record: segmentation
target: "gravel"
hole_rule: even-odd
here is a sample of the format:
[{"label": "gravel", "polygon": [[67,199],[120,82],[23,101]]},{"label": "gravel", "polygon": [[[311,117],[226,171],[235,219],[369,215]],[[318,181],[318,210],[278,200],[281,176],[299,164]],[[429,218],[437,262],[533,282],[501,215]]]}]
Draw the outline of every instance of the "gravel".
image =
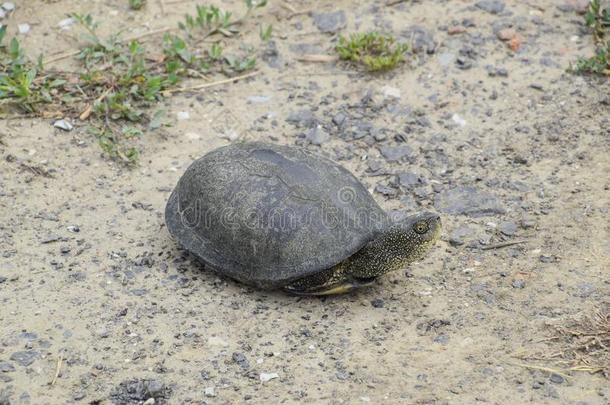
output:
[{"label": "gravel", "polygon": [[305,136],[305,139],[312,144],[319,146],[329,141],[331,136],[319,125],[308,130]]},{"label": "gravel", "polygon": [[465,244],[464,238],[470,236],[474,233],[472,229],[466,226],[459,226],[451,231],[449,239],[449,243],[454,246],[459,246]]},{"label": "gravel", "polygon": [[427,28],[418,25],[414,25],[407,28],[401,32],[401,36],[403,41],[407,41],[407,43],[412,44],[412,50],[417,53],[421,53],[434,54],[436,47],[436,43],[432,34]]},{"label": "gravel", "polygon": [[232,355],[232,360],[237,364],[243,369],[247,370],[250,366],[250,365],[246,357],[243,353],[235,352]]},{"label": "gravel", "polygon": [[475,6],[480,9],[492,14],[499,14],[503,12],[505,8],[505,2],[498,0],[481,0],[476,3]]},{"label": "gravel", "polygon": [[265,383],[273,379],[279,378],[279,376],[278,374],[273,372],[274,373],[261,373],[259,377],[261,382]]},{"label": "gravel", "polygon": [[111,391],[110,398],[116,405],[129,405],[134,403],[134,401],[146,401],[152,398],[155,400],[155,404],[165,404],[170,397],[172,390],[162,382],[154,379],[135,379],[127,380],[122,382]]},{"label": "gravel", "polygon": [[33,351],[22,351],[13,353],[9,359],[14,361],[20,365],[26,367],[31,365],[34,361],[40,357],[40,353]]},{"label": "gravel", "polygon": [[384,146],[380,148],[380,152],[383,157],[389,162],[395,162],[407,157],[413,156],[413,151],[410,147],[406,145],[400,146]]},{"label": "gravel", "polygon": [[309,128],[317,124],[318,120],[310,109],[303,109],[290,113],[286,119],[287,122],[295,125],[298,127],[305,127]]},{"label": "gravel", "polygon": [[62,119],[54,122],[53,126],[57,128],[61,129],[65,131],[71,131],[73,128],[73,126],[68,120]]},{"label": "gravel", "polygon": [[377,298],[371,301],[371,305],[376,308],[383,308],[385,303],[384,304],[384,300],[380,298]]},{"label": "gravel", "polygon": [[475,217],[504,214],[506,210],[499,198],[492,194],[473,187],[466,186],[444,191],[437,196],[434,204],[436,208],[442,212],[455,215],[465,215]]},{"label": "gravel", "polygon": [[322,32],[327,33],[335,33],[342,29],[346,26],[347,22],[345,11],[339,10],[338,11],[326,13],[314,13],[312,17],[314,25]]}]

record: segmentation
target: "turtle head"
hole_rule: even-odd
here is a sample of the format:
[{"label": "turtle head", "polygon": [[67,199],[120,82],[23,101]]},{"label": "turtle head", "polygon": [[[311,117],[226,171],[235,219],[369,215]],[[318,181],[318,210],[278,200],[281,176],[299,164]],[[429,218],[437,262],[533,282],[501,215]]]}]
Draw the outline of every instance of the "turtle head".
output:
[{"label": "turtle head", "polygon": [[389,272],[403,268],[412,262],[422,259],[440,237],[441,231],[441,221],[439,215],[431,212],[425,212],[410,216],[391,225],[352,256],[330,269],[299,280],[284,289],[290,292],[301,295],[327,295],[344,293],[357,288],[372,284],[377,277]]},{"label": "turtle head", "polygon": [[423,258],[440,237],[442,227],[440,217],[437,213],[425,212],[410,216],[398,222],[391,226],[386,235],[382,236],[382,239],[386,239],[387,250],[391,252],[402,261],[401,266],[403,266]]}]

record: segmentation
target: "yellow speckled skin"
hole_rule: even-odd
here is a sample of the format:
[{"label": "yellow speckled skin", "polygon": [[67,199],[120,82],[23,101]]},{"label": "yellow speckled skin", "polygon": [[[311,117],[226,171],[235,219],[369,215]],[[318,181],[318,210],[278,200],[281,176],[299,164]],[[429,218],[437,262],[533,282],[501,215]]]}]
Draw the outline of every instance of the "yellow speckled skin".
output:
[{"label": "yellow speckled skin", "polygon": [[403,268],[413,261],[419,260],[424,257],[439,238],[442,229],[440,218],[436,213],[420,213],[407,218],[393,225],[375,239],[369,242],[360,250],[350,257],[331,268],[321,272],[296,281],[284,288],[288,292],[301,295],[327,295],[344,293],[359,287],[371,284],[375,278],[388,272]]}]

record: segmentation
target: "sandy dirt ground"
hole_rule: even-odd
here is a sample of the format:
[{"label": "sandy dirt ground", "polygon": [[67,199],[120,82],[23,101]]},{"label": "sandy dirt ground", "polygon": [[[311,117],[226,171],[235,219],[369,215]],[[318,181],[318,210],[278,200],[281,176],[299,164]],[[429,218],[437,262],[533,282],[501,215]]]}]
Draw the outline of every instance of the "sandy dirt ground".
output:
[{"label": "sandy dirt ground", "polygon": [[[599,79],[574,76],[566,72],[571,61],[593,52],[593,43],[575,9],[578,1],[407,1],[388,6],[376,1],[297,1],[287,8],[278,0],[261,10],[246,26],[243,42],[258,43],[258,22],[274,25],[274,36],[259,57],[256,77],[199,92],[178,95],[163,101],[171,125],[139,138],[140,162],[134,170],[104,158],[94,139],[76,119],[74,131],[64,132],[45,119],[13,119],[0,123],[0,404],[119,403],[334,403],[493,403],[610,404],[610,382],[601,372],[569,371],[559,374],[541,369],[560,365],[534,356],[559,350],[550,326],[610,308],[610,83]],[[162,218],[166,200],[181,174],[194,159],[234,138],[302,145],[340,162],[361,179],[384,209],[407,213],[429,208],[443,215],[443,237],[424,261],[380,278],[375,285],[350,295],[311,299],[255,290],[206,270],[170,238]],[[194,7],[193,2],[149,0],[143,11],[129,11],[125,1],[18,1],[9,23],[30,23],[31,31],[19,38],[32,55],[74,50],[73,31],[57,28],[68,11],[91,12],[101,23],[102,31],[123,29],[129,34],[173,25]],[[332,54],[337,34],[373,29],[388,32],[416,46],[418,57],[391,73],[371,75],[344,64],[302,61],[304,54]],[[506,27],[514,29],[520,41],[515,53],[497,34]],[[215,3],[238,13],[240,2]],[[57,65],[69,68],[72,62],[66,59]],[[154,46],[159,36],[145,39]]]}]

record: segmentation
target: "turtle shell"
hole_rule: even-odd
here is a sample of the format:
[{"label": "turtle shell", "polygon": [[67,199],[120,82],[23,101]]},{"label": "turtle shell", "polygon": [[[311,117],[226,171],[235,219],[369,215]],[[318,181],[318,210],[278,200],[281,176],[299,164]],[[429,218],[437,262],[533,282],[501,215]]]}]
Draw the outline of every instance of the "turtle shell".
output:
[{"label": "turtle shell", "polygon": [[352,255],[389,225],[389,218],[361,183],[346,169],[330,160],[301,148],[254,142],[250,143],[236,143],[214,150],[192,163],[180,179],[167,204],[165,214],[167,227],[172,236],[185,248],[214,270],[242,282],[262,288],[278,288],[292,281],[329,268]]}]

